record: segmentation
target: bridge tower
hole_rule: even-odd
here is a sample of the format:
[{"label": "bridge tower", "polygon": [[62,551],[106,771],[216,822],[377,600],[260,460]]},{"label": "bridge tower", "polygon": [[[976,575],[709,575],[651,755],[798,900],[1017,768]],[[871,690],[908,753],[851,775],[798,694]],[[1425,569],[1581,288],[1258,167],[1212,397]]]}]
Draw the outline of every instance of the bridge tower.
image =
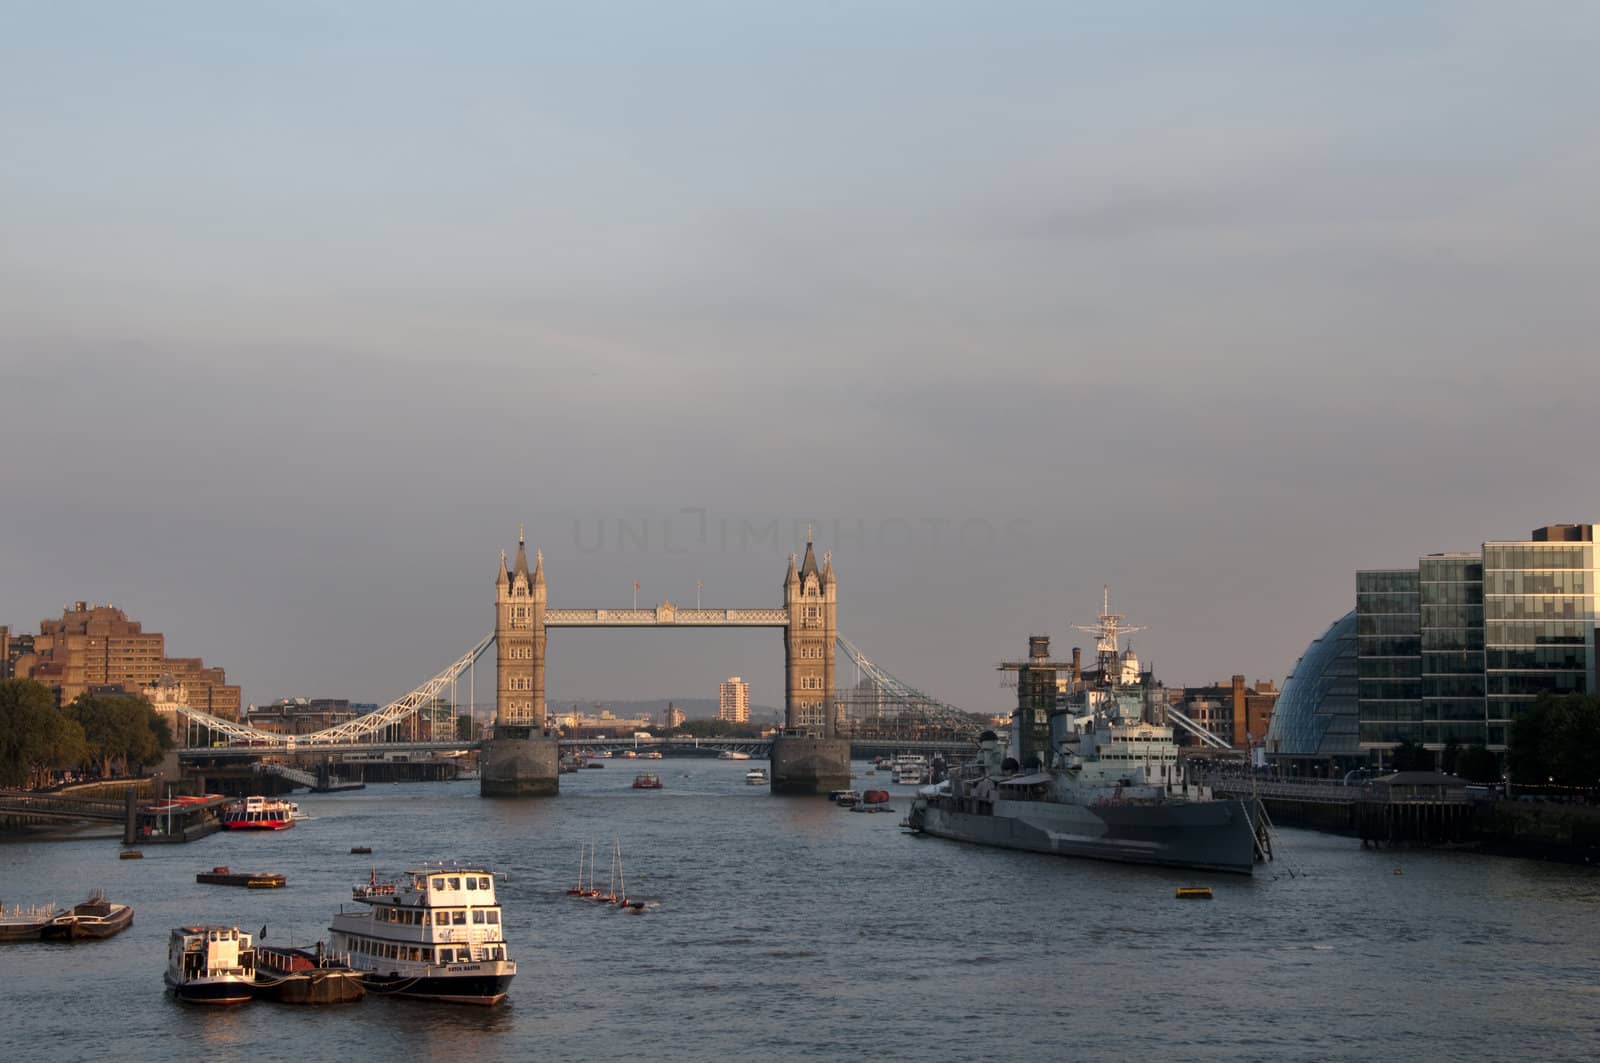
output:
[{"label": "bridge tower", "polygon": [[531,573],[528,568],[524,534],[520,531],[515,564],[508,570],[503,551],[496,579],[497,698],[493,738],[483,746],[480,762],[480,795],[485,796],[546,796],[558,793],[558,747],[556,738],[545,733],[546,711],[544,680],[546,588],[540,553]]},{"label": "bridge tower", "polygon": [[828,553],[819,569],[809,531],[803,560],[798,566],[792,554],[784,583],[784,605],[789,617],[785,631],[786,698],[784,734],[773,738],[771,788],[774,793],[816,794],[849,787],[849,741],[836,737],[835,650],[837,635],[837,579]]}]

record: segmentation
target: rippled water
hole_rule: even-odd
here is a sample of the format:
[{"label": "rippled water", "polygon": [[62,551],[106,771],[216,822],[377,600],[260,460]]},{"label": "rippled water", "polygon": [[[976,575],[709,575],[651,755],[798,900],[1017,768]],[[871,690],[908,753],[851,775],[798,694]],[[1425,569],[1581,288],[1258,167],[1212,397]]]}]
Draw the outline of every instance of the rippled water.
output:
[{"label": "rippled water", "polygon": [[[564,776],[558,800],[482,801],[474,783],[381,785],[353,794],[297,797],[309,819],[279,835],[216,835],[186,846],[149,846],[142,861],[118,861],[115,840],[85,839],[0,845],[0,899],[72,902],[95,886],[136,908],[135,926],[108,942],[0,947],[0,1059],[226,1060],[260,1058],[437,1060],[770,1059],[912,1060],[1007,1059],[1600,1059],[1600,875],[1590,870],[1461,854],[1362,851],[1352,839],[1284,830],[1278,863],[1247,880],[986,850],[902,833],[898,815],[854,815],[816,799],[776,798],[743,782],[744,763],[669,760],[638,765],[663,775],[665,791],[631,791],[632,763]],[[376,998],[343,1008],[297,1008],[260,1002],[229,1010],[180,1006],[162,992],[167,931],[182,922],[205,921],[268,929],[267,943],[310,942],[367,872],[449,857],[490,863],[507,876],[499,888],[518,971],[507,1006],[485,1009]],[[620,838],[630,894],[656,899],[640,917],[568,899],[581,844],[593,837],[603,853]],[[216,864],[286,873],[290,887],[278,892],[195,885],[194,874]],[[1203,880],[1216,889],[1213,902],[1176,902],[1173,887]],[[910,788],[890,787],[902,812]]]}]

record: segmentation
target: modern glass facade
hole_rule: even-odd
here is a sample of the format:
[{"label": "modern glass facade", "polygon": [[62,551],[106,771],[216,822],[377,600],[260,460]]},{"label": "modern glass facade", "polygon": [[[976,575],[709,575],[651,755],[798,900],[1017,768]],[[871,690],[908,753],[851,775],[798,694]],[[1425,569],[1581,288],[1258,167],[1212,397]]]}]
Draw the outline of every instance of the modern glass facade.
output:
[{"label": "modern glass facade", "polygon": [[1463,746],[1485,742],[1483,560],[1478,554],[1439,554],[1420,559],[1418,568],[1419,584],[1421,670],[1421,729],[1411,739],[1424,745],[1441,747],[1453,739]]},{"label": "modern glass facade", "polygon": [[1484,543],[1484,632],[1487,723],[1490,745],[1504,745],[1510,722],[1542,692],[1595,692],[1597,585],[1595,546],[1592,541],[1530,541]]},{"label": "modern glass facade", "polygon": [[1592,525],[1555,525],[1536,529],[1529,541],[1484,542],[1480,553],[1433,554],[1419,560],[1416,569],[1358,571],[1356,607],[1359,738],[1362,749],[1382,749],[1407,741],[1437,749],[1451,741],[1504,749],[1511,722],[1543,692],[1596,692],[1596,623],[1600,613],[1600,585]]},{"label": "modern glass facade", "polygon": [[1419,572],[1415,569],[1358,571],[1356,604],[1358,661],[1359,738],[1362,745],[1389,744],[1421,739],[1421,653]]},{"label": "modern glass facade", "polygon": [[1267,733],[1266,748],[1271,757],[1352,758],[1361,754],[1358,738],[1359,705],[1358,698],[1357,615],[1354,610],[1334,622],[1317,640],[1313,641],[1295,665],[1278,698]]}]

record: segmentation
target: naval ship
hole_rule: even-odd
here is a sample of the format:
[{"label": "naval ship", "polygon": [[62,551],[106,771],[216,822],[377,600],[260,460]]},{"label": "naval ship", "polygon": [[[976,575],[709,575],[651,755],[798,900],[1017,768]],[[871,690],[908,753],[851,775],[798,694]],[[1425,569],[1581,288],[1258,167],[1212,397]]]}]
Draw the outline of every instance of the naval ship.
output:
[{"label": "naval ship", "polygon": [[[914,801],[905,824],[916,832],[983,845],[1112,861],[1252,874],[1257,858],[1265,855],[1263,815],[1243,799],[1214,799],[1183,781],[1172,728],[1164,723],[1165,694],[1150,672],[1141,672],[1131,649],[1120,654],[1117,643],[1124,617],[1110,613],[1108,595],[1098,625],[1079,628],[1097,636],[1098,668],[1085,673],[1075,649],[1072,663],[1050,661],[1047,636],[1031,636],[1029,660],[1000,665],[1002,670],[1018,672],[1019,698],[1005,749],[993,730],[981,735],[979,756],[937,787],[925,787]],[[1057,693],[1057,676],[1066,671],[1068,690]]]}]

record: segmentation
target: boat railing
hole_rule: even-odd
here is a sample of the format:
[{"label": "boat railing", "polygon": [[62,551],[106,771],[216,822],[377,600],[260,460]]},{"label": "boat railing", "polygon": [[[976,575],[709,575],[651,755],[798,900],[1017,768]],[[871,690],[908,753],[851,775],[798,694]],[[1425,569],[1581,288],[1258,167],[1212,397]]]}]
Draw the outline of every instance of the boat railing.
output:
[{"label": "boat railing", "polygon": [[362,900],[376,896],[392,896],[395,892],[396,888],[393,883],[357,885],[353,888],[352,895],[354,900]]}]

